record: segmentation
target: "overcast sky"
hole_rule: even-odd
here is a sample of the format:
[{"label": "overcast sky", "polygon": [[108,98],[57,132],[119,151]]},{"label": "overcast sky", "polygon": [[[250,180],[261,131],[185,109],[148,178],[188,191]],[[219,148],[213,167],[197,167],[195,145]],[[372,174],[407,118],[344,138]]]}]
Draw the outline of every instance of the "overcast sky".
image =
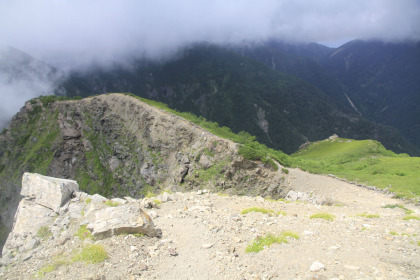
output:
[{"label": "overcast sky", "polygon": [[[176,0],[4,0],[0,0],[0,44],[12,46],[59,68],[80,68],[96,63],[102,64],[129,59],[133,55],[154,58],[169,56],[179,48],[193,42],[204,41],[215,43],[238,43],[260,41],[273,38],[297,42],[318,42],[335,46],[353,39],[378,39],[386,41],[420,40],[420,0]],[[49,82],[38,77],[31,79],[14,77],[0,72],[0,127],[6,111],[15,112],[31,97],[46,94],[45,89],[50,89],[56,81]],[[10,58],[0,54],[0,62]],[[10,94],[15,96],[12,103]]]},{"label": "overcast sky", "polygon": [[198,41],[239,43],[245,41],[263,40],[269,38],[277,38],[296,41],[312,41],[331,44],[337,44],[353,39],[380,39],[389,41],[410,39],[420,40],[420,0],[200,0],[155,0],[151,1],[135,0],[0,0],[0,41],[26,51],[51,63],[89,63],[93,60],[104,60],[117,59],[134,53],[155,56],[165,54],[187,43]]}]

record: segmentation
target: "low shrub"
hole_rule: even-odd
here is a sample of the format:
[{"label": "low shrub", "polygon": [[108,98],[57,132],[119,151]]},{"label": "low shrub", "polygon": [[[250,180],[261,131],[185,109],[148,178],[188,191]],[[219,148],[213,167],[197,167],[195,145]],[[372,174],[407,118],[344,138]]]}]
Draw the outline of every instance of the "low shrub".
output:
[{"label": "low shrub", "polygon": [[403,220],[420,220],[420,217],[412,215],[408,215],[404,217]]},{"label": "low shrub", "polygon": [[296,239],[300,239],[297,233],[289,231],[284,231],[277,235],[277,236],[270,234],[265,235],[267,236],[262,237],[258,237],[250,244],[246,247],[246,252],[248,253],[253,252],[257,253],[264,249],[264,248],[268,248],[270,246],[275,243],[281,244],[282,243],[288,243],[288,237]]},{"label": "low shrub", "polygon": [[108,200],[104,202],[104,204],[110,207],[115,207],[119,206],[119,203],[118,202],[114,202],[110,200]]},{"label": "low shrub", "polygon": [[106,250],[102,245],[96,244],[91,244],[93,245],[88,245],[83,248],[82,251],[73,258],[73,261],[82,261],[89,264],[90,263],[94,264],[95,263],[99,263],[103,261],[108,258],[108,254]]},{"label": "low shrub", "polygon": [[377,214],[369,214],[365,212],[363,213],[358,214],[356,215],[360,217],[373,218],[378,218],[381,216]]},{"label": "low shrub", "polygon": [[310,216],[310,219],[323,219],[329,221],[330,221],[334,220],[335,216],[331,214],[327,213],[325,213],[321,212],[321,213],[314,214]]},{"label": "low shrub", "polygon": [[79,237],[79,239],[83,240],[87,238],[91,239],[95,239],[94,238],[91,233],[87,228],[87,225],[81,225],[78,230],[74,235]]},{"label": "low shrub", "polygon": [[42,228],[41,226],[37,232],[36,236],[41,239],[43,240],[47,240],[51,235],[52,237],[52,234],[48,227],[49,226],[42,226]]}]

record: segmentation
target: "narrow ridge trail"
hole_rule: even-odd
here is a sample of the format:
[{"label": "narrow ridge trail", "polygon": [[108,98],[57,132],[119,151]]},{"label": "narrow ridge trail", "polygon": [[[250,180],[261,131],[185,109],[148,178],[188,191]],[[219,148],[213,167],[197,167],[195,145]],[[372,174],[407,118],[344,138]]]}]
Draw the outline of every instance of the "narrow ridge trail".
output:
[{"label": "narrow ridge trail", "polygon": [[[377,192],[326,176],[309,174],[297,169],[290,169],[284,180],[295,192],[303,192],[329,201],[332,206],[312,204],[306,201],[269,200],[261,197],[229,196],[200,190],[194,192],[162,194],[150,199],[162,201],[158,208],[146,209],[156,226],[162,230],[162,238],[138,237],[131,235],[117,235],[98,241],[88,241],[103,245],[110,257],[100,264],[86,264],[78,262],[68,262],[43,275],[42,279],[88,279],[92,280],[117,279],[213,279],[302,279],[306,280],[319,279],[335,280],[339,279],[400,280],[407,279],[420,280],[420,219],[404,220],[408,208],[412,217],[420,217],[419,207]],[[30,258],[0,270],[0,279],[31,279],[57,256],[67,256],[80,249],[85,244],[74,236],[75,227],[69,227],[69,240],[58,246],[53,238],[40,245]],[[292,231],[298,235],[299,239],[287,238],[288,243],[274,244],[258,252],[247,253],[245,248],[256,239],[270,233],[276,235],[286,231]],[[311,215],[322,212],[334,215],[334,220],[311,219]],[[265,214],[256,211],[241,215],[242,210],[256,206],[273,212]],[[397,204],[401,207],[385,208]]]}]

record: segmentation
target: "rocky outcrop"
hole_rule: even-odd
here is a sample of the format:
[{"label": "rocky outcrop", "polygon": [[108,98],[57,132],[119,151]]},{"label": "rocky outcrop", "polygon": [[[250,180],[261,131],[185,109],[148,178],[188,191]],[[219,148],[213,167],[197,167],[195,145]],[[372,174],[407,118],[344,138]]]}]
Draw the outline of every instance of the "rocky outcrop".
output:
[{"label": "rocky outcrop", "polygon": [[[21,193],[24,197],[19,204],[14,220],[13,229],[9,236],[3,249],[2,254],[7,258],[13,257],[13,252],[19,252],[26,251],[33,248],[39,242],[36,238],[41,228],[45,227],[52,223],[57,216],[68,208],[68,203],[72,194],[78,190],[78,185],[75,181],[63,179],[59,179],[30,173],[24,173],[22,180],[22,188]],[[27,248],[27,244],[33,244],[32,248]]]},{"label": "rocky outcrop", "polygon": [[60,208],[68,201],[71,195],[79,189],[77,182],[72,180],[54,178],[31,173],[24,173],[22,180],[22,186],[21,195],[28,199],[33,199],[35,203],[46,207],[58,213]]},{"label": "rocky outcrop", "polygon": [[[98,240],[121,234],[140,234],[155,237],[161,235],[161,231],[155,228],[152,220],[140,207],[140,201],[130,198],[109,200],[97,194],[91,196],[82,192],[78,192],[78,185],[76,181],[55,178],[29,173],[25,173],[22,180],[22,193],[24,197],[19,204],[15,217],[13,228],[9,235],[2,252],[2,263],[6,265],[11,262],[30,258],[37,246],[47,239],[55,240],[59,245],[69,239],[69,230],[77,231],[77,228],[85,226],[91,233],[86,233]],[[50,203],[45,202],[49,196]]]},{"label": "rocky outcrop", "polygon": [[95,213],[95,219],[89,223],[87,227],[97,239],[102,239],[117,234],[144,234],[153,237],[160,235],[160,231],[154,228],[151,218],[140,208],[138,204],[132,204],[128,205],[123,205],[119,207],[113,207],[101,209]]},{"label": "rocky outcrop", "polygon": [[[244,159],[238,152],[238,144],[215,135],[186,120],[127,95],[117,94],[107,94],[75,101],[48,102],[44,99],[34,100],[13,118],[9,129],[0,136],[0,196],[1,222],[11,228],[15,211],[20,200],[21,180],[24,172],[37,173],[54,177],[76,180],[79,184],[81,191],[92,194],[97,193],[105,197],[121,197],[128,196],[136,198],[144,197],[148,192],[159,192],[164,190],[183,191],[206,188],[218,192],[279,197],[286,194],[282,172],[273,171],[272,167],[261,162]],[[46,205],[51,201],[45,193],[35,195],[45,202],[41,204],[58,212],[58,202],[54,202],[55,207]]]}]

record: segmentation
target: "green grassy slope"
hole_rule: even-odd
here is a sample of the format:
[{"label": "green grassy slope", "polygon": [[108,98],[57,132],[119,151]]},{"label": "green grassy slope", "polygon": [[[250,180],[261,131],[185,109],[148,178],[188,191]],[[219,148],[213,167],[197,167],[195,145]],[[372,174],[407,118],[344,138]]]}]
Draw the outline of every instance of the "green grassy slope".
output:
[{"label": "green grassy slope", "polygon": [[333,174],[339,177],[367,185],[373,185],[380,188],[386,188],[400,196],[413,198],[420,196],[420,157],[411,157],[406,154],[396,154],[391,151],[385,149],[379,142],[371,140],[363,140],[359,141],[340,138],[336,139],[329,139],[313,143],[304,149],[297,152],[292,155],[295,165],[303,169],[314,173],[327,174]]}]

